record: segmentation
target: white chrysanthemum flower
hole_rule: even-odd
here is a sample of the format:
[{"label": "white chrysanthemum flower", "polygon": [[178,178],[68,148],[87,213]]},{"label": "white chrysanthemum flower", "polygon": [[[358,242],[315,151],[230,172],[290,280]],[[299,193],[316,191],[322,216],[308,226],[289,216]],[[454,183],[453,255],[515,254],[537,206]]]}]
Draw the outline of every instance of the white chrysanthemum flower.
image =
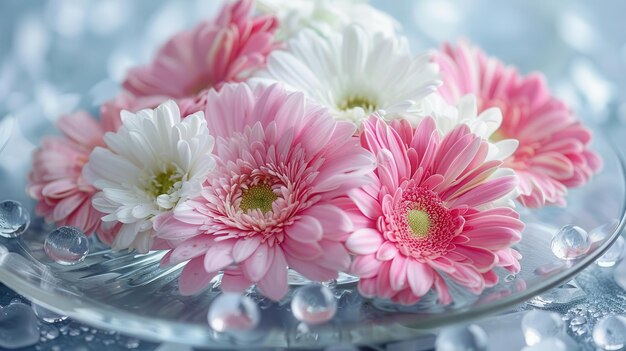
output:
[{"label": "white chrysanthemum flower", "polygon": [[499,108],[495,107],[487,109],[479,114],[475,95],[470,94],[462,97],[456,106],[448,104],[439,94],[435,93],[430,95],[422,100],[419,104],[415,106],[415,113],[411,114],[408,119],[414,126],[418,124],[421,119],[429,116],[435,119],[436,124],[441,133],[446,134],[460,124],[466,124],[473,133],[490,142],[487,160],[503,160],[513,154],[517,148],[519,143],[517,139],[505,139],[500,135],[497,132],[502,122],[502,114]]},{"label": "white chrysanthemum flower", "polygon": [[142,110],[135,114],[123,110],[121,115],[123,124],[117,133],[107,133],[104,138],[107,148],[97,147],[91,154],[83,175],[101,191],[93,197],[93,207],[106,214],[101,220],[108,222],[121,222],[122,226],[113,243],[113,249],[120,250],[128,248],[147,253],[151,247],[154,239],[153,220],[158,215],[173,209],[181,202],[200,193],[203,181],[216,164],[211,154],[215,140],[209,134],[203,112],[198,112],[187,117],[181,121],[179,107],[172,101],[167,101],[155,109]]},{"label": "white chrysanthemum flower", "polygon": [[277,35],[281,40],[293,37],[304,28],[309,28],[325,37],[334,32],[342,31],[348,25],[354,23],[362,25],[369,30],[378,31],[391,35],[397,32],[401,26],[394,18],[370,5],[365,1],[359,0],[257,0],[257,7],[260,12],[273,15],[279,19],[279,27]]},{"label": "white chrysanthemum flower", "polygon": [[296,37],[288,42],[286,50],[275,50],[268,58],[266,68],[256,74],[257,79],[282,82],[287,88],[303,92],[311,99],[328,108],[333,116],[338,119],[350,120],[358,123],[374,112],[383,110],[387,118],[401,118],[411,111],[415,104],[435,90],[439,84],[438,66],[430,61],[430,55],[424,54],[413,57],[405,37],[387,36],[380,32],[372,33],[357,25],[352,25],[324,39],[310,30],[305,30]]}]

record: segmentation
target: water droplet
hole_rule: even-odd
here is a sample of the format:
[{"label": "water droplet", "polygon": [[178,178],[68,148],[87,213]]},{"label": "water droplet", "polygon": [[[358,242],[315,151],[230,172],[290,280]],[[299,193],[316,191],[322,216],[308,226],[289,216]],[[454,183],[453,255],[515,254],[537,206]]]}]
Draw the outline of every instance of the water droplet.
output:
[{"label": "water droplet", "polygon": [[129,338],[124,345],[127,349],[135,349],[139,347],[140,346],[140,342],[138,339],[134,338]]},{"label": "water droplet", "polygon": [[239,332],[253,329],[258,325],[260,318],[260,312],[257,306],[250,297],[233,293],[222,293],[211,304],[208,314],[208,322],[213,329],[219,332]]},{"label": "water droplet", "polygon": [[525,347],[520,351],[567,351],[578,350],[579,348],[571,338],[565,336],[563,337],[553,337],[547,338],[538,343],[534,345]]},{"label": "water droplet", "polygon": [[468,350],[483,351],[487,350],[487,336],[483,329],[476,325],[471,325],[467,326],[456,326],[445,328],[440,332],[436,340],[435,347],[437,351],[463,351]]},{"label": "water droplet", "polygon": [[509,275],[505,276],[504,281],[506,282],[510,282],[514,280],[515,280],[516,276],[515,274],[507,274]]},{"label": "water droplet", "polygon": [[613,266],[622,259],[624,248],[624,239],[620,235],[613,244],[596,262],[597,265],[603,267],[611,267]]},{"label": "water droplet", "polygon": [[157,347],[155,351],[193,351],[193,348],[189,346],[181,344],[173,343],[164,343]]},{"label": "water droplet", "polygon": [[21,235],[28,227],[30,223],[30,214],[22,206],[19,202],[8,200],[0,203],[0,236],[12,238]]},{"label": "water droplet", "polygon": [[40,332],[41,336],[45,338],[47,340],[53,340],[59,337],[60,333],[58,329],[55,326],[51,325],[47,325],[43,324],[40,328]]},{"label": "water droplet", "polygon": [[613,235],[619,226],[619,220],[613,220],[608,223],[602,225],[593,229],[589,232],[589,236],[592,244],[600,244]]},{"label": "water droplet", "polygon": [[89,334],[85,336],[84,339],[86,342],[90,342],[94,340],[95,338],[96,337],[92,334]]},{"label": "water droplet", "polygon": [[613,273],[613,277],[617,285],[621,287],[622,289],[626,290],[626,260],[624,260],[614,269]]},{"label": "water droplet", "polygon": [[347,344],[339,344],[341,345],[336,345],[327,347],[323,350],[325,351],[359,351],[359,349],[355,346]]},{"label": "water droplet", "polygon": [[586,297],[585,293],[574,280],[573,280],[557,288],[553,289],[546,293],[534,297],[527,302],[530,305],[541,308],[554,307],[573,303]]},{"label": "water droplet", "polygon": [[527,345],[532,346],[548,338],[560,335],[563,331],[563,326],[564,324],[561,316],[553,312],[550,312],[538,310],[532,310],[527,313],[524,316],[521,323],[522,329]]},{"label": "water droplet", "polygon": [[570,325],[575,326],[579,326],[585,324],[587,321],[585,317],[581,316],[576,316],[578,317],[574,317],[570,322]]},{"label": "water droplet", "polygon": [[66,265],[71,265],[76,264],[84,260],[89,251],[87,238],[83,232],[76,228],[67,226],[64,226],[56,229],[49,233],[44,242],[44,249],[47,255],[54,261],[59,264]]},{"label": "water droplet", "polygon": [[604,317],[597,322],[593,330],[592,336],[594,341],[597,346],[605,350],[619,350],[626,346],[626,317],[613,315]]},{"label": "water droplet", "polygon": [[553,238],[551,244],[551,249],[555,256],[564,260],[573,260],[585,254],[589,249],[591,245],[591,242],[587,233],[585,230],[577,226],[571,225],[566,225],[559,230]]},{"label": "water droplet", "polygon": [[67,316],[58,314],[59,313],[54,312],[34,303],[31,303],[31,307],[36,316],[40,319],[46,322],[50,323],[54,323],[62,321],[68,318]]},{"label": "water droplet", "polygon": [[323,323],[332,319],[336,312],[337,306],[337,302],[331,290],[326,286],[319,284],[311,284],[297,289],[291,302],[291,306],[292,312],[296,319],[303,322],[314,325]]},{"label": "water droplet", "polygon": [[37,319],[30,306],[20,303],[14,303],[0,309],[0,348],[14,349],[33,345],[39,342],[40,336]]}]

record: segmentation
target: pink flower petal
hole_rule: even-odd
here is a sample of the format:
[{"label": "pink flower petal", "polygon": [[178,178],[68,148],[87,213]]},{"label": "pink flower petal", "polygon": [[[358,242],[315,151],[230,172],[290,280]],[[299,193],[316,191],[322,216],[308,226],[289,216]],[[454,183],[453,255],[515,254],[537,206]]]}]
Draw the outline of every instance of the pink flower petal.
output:
[{"label": "pink flower petal", "polygon": [[382,261],[376,259],[374,253],[369,255],[359,255],[354,258],[351,265],[350,273],[357,276],[361,278],[371,278],[375,277],[382,264]]},{"label": "pink flower petal", "polygon": [[407,267],[407,280],[410,287],[413,293],[417,296],[422,296],[426,294],[431,288],[434,284],[435,276],[431,268],[424,264],[413,260],[408,260]]},{"label": "pink flower petal", "polygon": [[245,238],[237,241],[234,245],[232,255],[235,262],[238,263],[243,261],[250,257],[258,247],[261,243],[261,238],[257,236],[253,236],[255,237]]},{"label": "pink flower petal", "polygon": [[351,232],[354,227],[352,222],[347,214],[343,210],[336,206],[328,204],[321,204],[312,207],[304,213],[307,215],[317,219],[321,224],[325,238],[329,240],[334,240],[338,233],[346,232]]},{"label": "pink flower petal", "polygon": [[302,216],[300,219],[286,229],[286,232],[289,237],[297,241],[304,243],[308,243],[317,242],[321,240],[323,235],[323,230],[322,226],[319,221],[315,218],[310,216]]},{"label": "pink flower petal", "polygon": [[349,194],[350,197],[361,212],[367,217],[371,219],[375,219],[381,216],[382,212],[380,206],[376,200],[363,191],[359,190],[356,190]]},{"label": "pink flower petal", "polygon": [[308,279],[315,281],[326,281],[338,278],[338,272],[321,266],[315,261],[306,261],[300,260],[294,257],[287,254],[285,256],[289,267],[301,274]]},{"label": "pink flower petal", "polygon": [[452,301],[452,297],[449,292],[448,288],[444,280],[440,276],[436,274],[435,277],[434,285],[438,295],[439,304],[440,303],[444,305],[450,304]]},{"label": "pink flower petal", "polygon": [[395,291],[399,291],[403,289],[407,286],[407,270],[408,264],[410,260],[406,258],[401,255],[397,255],[392,261],[390,269],[390,282],[391,288]]},{"label": "pink flower petal", "polygon": [[392,243],[388,241],[385,241],[378,249],[376,253],[376,258],[382,261],[387,261],[392,259],[398,255],[398,250],[396,246]]},{"label": "pink flower petal", "polygon": [[245,291],[252,283],[247,279],[245,277],[241,272],[237,271],[230,271],[226,270],[223,274],[221,282],[221,289],[226,292],[235,292],[239,293]]},{"label": "pink flower petal", "polygon": [[295,258],[306,261],[310,261],[319,259],[323,254],[322,246],[318,243],[302,243],[286,237],[282,245],[284,251]]},{"label": "pink flower petal", "polygon": [[356,254],[364,255],[371,254],[377,252],[380,246],[383,243],[381,235],[378,231],[368,228],[363,228],[358,230],[351,235],[346,242],[346,247],[352,252]]},{"label": "pink flower petal", "polygon": [[469,259],[472,264],[480,273],[484,273],[491,270],[495,266],[498,261],[497,257],[492,251],[485,249],[474,247],[461,245],[457,245],[454,252],[463,256]]},{"label": "pink flower petal", "polygon": [[232,253],[234,242],[233,240],[216,241],[211,245],[204,256],[204,269],[208,272],[216,272],[221,270],[235,262],[232,256]]},{"label": "pink flower petal", "polygon": [[257,282],[261,280],[267,273],[270,268],[270,266],[273,261],[274,249],[269,248],[266,243],[260,245],[255,251],[247,260],[242,263],[242,269],[244,273],[249,280],[253,282]]},{"label": "pink flower petal", "polygon": [[[206,253],[210,247],[214,244],[213,238],[209,236],[201,235],[187,240],[180,244],[171,252],[169,260],[169,264],[177,264],[181,262],[184,262],[202,255]],[[216,271],[215,269],[210,271]]]},{"label": "pink flower petal", "polygon": [[265,296],[275,301],[278,301],[284,297],[288,291],[287,268],[287,262],[281,248],[274,247],[273,260],[271,263],[267,273],[257,284],[258,288],[263,294]]},{"label": "pink flower petal", "polygon": [[358,284],[358,287],[360,294],[367,298],[372,298],[376,296],[377,295],[376,286],[376,278],[370,278],[366,279],[361,279]]},{"label": "pink flower petal", "polygon": [[206,272],[204,268],[204,261],[203,257],[198,257],[188,262],[182,270],[179,280],[179,288],[181,295],[186,296],[193,295],[207,288],[216,273],[214,272]]},{"label": "pink flower petal", "polygon": [[329,241],[322,241],[321,246],[324,253],[324,256],[319,260],[319,264],[323,267],[339,271],[344,271],[348,269],[350,264],[350,257],[347,250],[343,244],[335,242]]},{"label": "pink flower petal", "polygon": [[78,190],[77,183],[73,180],[68,178],[64,178],[56,181],[53,181],[45,185],[42,190],[42,196],[46,197],[55,198],[63,198],[69,195],[75,194]]}]

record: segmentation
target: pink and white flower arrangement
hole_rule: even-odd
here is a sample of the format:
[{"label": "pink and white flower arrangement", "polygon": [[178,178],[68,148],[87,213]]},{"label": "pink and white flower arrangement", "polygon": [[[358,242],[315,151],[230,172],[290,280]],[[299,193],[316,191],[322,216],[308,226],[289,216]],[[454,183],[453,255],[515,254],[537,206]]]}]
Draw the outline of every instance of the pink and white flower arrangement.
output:
[{"label": "pink and white flower arrangement", "polygon": [[[567,188],[584,185],[601,167],[601,158],[590,149],[591,133],[561,101],[552,96],[540,74],[523,75],[465,42],[430,53],[413,54],[394,20],[359,1],[324,2],[259,0],[262,14],[256,14],[254,0],[227,1],[217,17],[172,37],[157,53],[153,62],[129,71],[120,94],[101,106],[99,120],[83,112],[60,118],[58,126],[63,136],[46,138],[34,154],[27,192],[38,201],[37,211],[51,223],[73,226],[97,236],[115,250],[166,250],[162,265],[183,265],[178,286],[182,295],[200,294],[218,276],[222,290],[240,292],[254,286],[269,299],[280,300],[288,293],[290,269],[317,283],[334,279],[342,272],[357,275],[360,294],[370,298],[386,298],[401,304],[413,304],[433,290],[441,304],[452,303],[451,285],[476,294],[496,285],[502,270],[518,272],[523,262],[514,245],[521,240],[524,224],[515,209],[515,201],[532,208],[566,204]],[[354,11],[368,14],[352,21]]]},{"label": "pink and white flower arrangement", "polygon": [[526,207],[536,208],[549,204],[566,206],[567,188],[580,186],[587,182],[601,167],[601,161],[598,155],[589,149],[592,134],[573,114],[571,110],[560,100],[552,96],[542,75],[535,73],[525,76],[520,75],[514,67],[507,66],[496,58],[489,57],[479,48],[461,40],[456,47],[446,43],[433,60],[439,64],[444,83],[438,92],[450,103],[456,103],[461,96],[467,94],[477,94],[480,110],[496,107],[502,111],[503,118],[501,127],[493,133],[491,138],[497,140],[510,138],[518,140],[519,146],[514,154],[506,160],[506,166],[514,169],[520,178],[518,201]]},{"label": "pink and white flower arrangement", "polygon": [[288,291],[288,266],[310,280],[323,281],[337,278],[338,272],[347,270],[351,260],[344,243],[354,226],[340,206],[347,193],[369,183],[369,174],[374,166],[373,158],[352,136],[356,129],[352,123],[335,121],[327,110],[306,99],[303,93],[289,93],[278,84],[269,86],[225,85],[220,92],[209,92],[205,114],[211,131],[216,138],[215,155],[218,167],[210,175],[200,196],[180,207],[157,225],[157,236],[167,240],[185,240],[172,250],[168,263],[188,262],[181,276],[181,293],[193,294],[205,287],[218,272],[228,269],[230,274],[222,276],[222,288],[228,290],[242,290],[254,283],[265,296],[275,300],[281,299]]}]

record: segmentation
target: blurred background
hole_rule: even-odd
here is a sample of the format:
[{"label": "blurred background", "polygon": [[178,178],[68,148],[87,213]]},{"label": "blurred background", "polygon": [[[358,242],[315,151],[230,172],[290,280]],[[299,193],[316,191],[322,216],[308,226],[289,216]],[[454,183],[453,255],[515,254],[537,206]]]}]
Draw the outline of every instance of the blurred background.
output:
[{"label": "blurred background", "polygon": [[[62,114],[81,108],[93,111],[105,100],[114,96],[127,68],[148,61],[158,46],[172,34],[216,13],[221,1],[181,0],[100,0],[96,1],[80,0],[3,0],[0,4],[0,125],[11,122],[5,116],[13,116],[17,124],[6,150],[0,156],[0,178],[25,174],[29,160],[28,156],[43,134],[51,133],[56,119]],[[573,107],[581,117],[594,124],[599,134],[609,131],[614,136],[622,135],[626,120],[626,27],[623,16],[626,11],[626,2],[619,0],[605,0],[600,2],[561,0],[554,1],[440,0],[373,0],[372,4],[399,19],[415,51],[438,47],[441,42],[465,37],[480,45],[489,53],[519,67],[522,72],[538,70],[546,74],[553,90]]]}]

